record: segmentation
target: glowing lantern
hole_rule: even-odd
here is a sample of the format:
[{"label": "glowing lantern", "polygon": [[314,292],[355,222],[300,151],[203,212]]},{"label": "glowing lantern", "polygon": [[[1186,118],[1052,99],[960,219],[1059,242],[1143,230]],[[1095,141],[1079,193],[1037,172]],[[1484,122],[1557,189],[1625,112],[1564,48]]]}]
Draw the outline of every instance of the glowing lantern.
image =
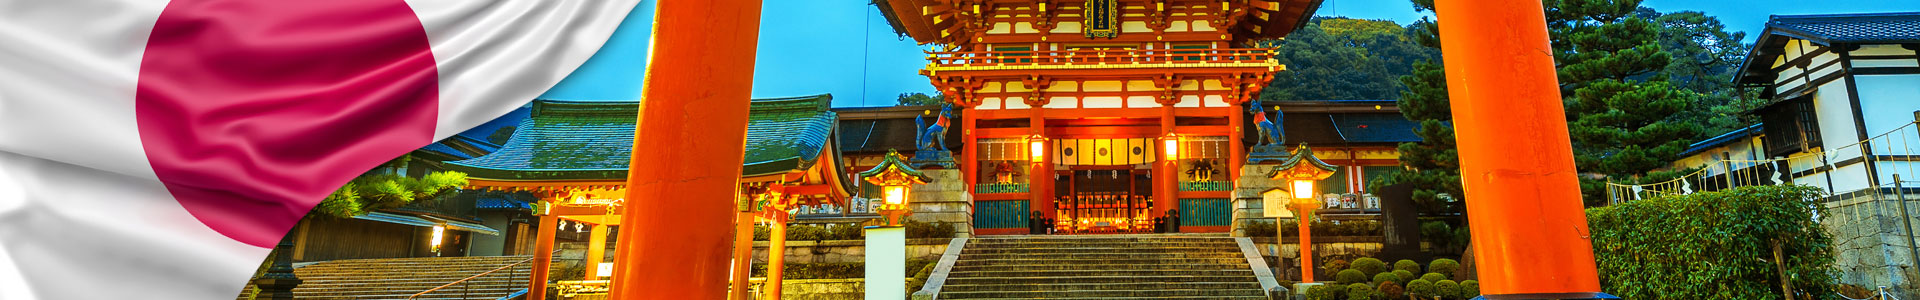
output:
[{"label": "glowing lantern", "polygon": [[1179,137],[1173,134],[1169,134],[1161,138],[1163,142],[1162,152],[1163,152],[1167,160],[1176,160],[1180,158],[1179,146],[1180,142]]},{"label": "glowing lantern", "polygon": [[901,226],[905,217],[911,213],[907,206],[909,199],[911,185],[925,184],[931,179],[907,164],[897,151],[890,150],[879,164],[872,169],[857,174],[869,183],[882,187],[881,199],[883,204],[876,210],[881,216],[882,226],[887,227]]},{"label": "glowing lantern", "polygon": [[1029,152],[1031,159],[1031,161],[1037,163],[1044,162],[1045,158],[1045,153],[1047,152],[1046,145],[1046,138],[1039,135],[1035,135],[1028,138],[1029,146]]}]

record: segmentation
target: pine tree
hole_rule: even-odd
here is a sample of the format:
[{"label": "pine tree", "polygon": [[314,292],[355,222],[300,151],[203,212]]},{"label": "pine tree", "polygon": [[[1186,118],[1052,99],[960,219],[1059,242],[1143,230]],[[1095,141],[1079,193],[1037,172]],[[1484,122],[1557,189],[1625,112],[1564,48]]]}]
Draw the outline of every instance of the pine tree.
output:
[{"label": "pine tree", "polygon": [[[1584,173],[1602,174],[1616,181],[1634,180],[1651,171],[1667,166],[1701,133],[1701,125],[1677,121],[1673,116],[1689,110],[1700,95],[1675,87],[1664,72],[1674,58],[1659,43],[1660,27],[1652,21],[1637,14],[1640,0],[1548,0],[1546,13],[1554,49],[1578,167]],[[1588,205],[1604,203],[1603,186],[1596,183],[1602,179],[1582,179]]]},{"label": "pine tree", "polygon": [[[1450,123],[1452,118],[1443,66],[1437,57],[1413,63],[1411,74],[1399,78],[1399,82],[1406,88],[1397,102],[1403,116],[1420,124],[1415,134],[1421,138],[1420,142],[1401,143],[1398,147],[1400,163],[1408,169],[1382,178],[1377,184],[1411,183],[1415,187],[1412,196],[1419,209],[1428,213],[1464,213],[1463,209],[1444,200],[1440,195],[1445,194],[1462,201],[1464,196],[1460,179],[1458,155],[1454,133]],[[1422,46],[1438,50],[1440,46],[1437,23],[1424,19],[1408,26],[1407,31],[1410,39]],[[1432,10],[1431,2],[1423,3],[1415,0],[1416,10]]]}]

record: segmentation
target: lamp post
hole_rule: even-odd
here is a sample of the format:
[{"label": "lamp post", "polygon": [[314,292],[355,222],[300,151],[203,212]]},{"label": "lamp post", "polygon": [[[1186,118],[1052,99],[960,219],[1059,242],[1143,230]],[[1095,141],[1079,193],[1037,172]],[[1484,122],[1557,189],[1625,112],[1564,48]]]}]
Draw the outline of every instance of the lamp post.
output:
[{"label": "lamp post", "polygon": [[[1314,209],[1318,208],[1321,204],[1318,198],[1314,196],[1317,190],[1315,183],[1331,176],[1338,168],[1317,158],[1307,146],[1303,143],[1268,176],[1274,181],[1286,182],[1292,198],[1289,204],[1295,211],[1299,233],[1300,264],[1303,283],[1314,283],[1312,267],[1313,258],[1310,237],[1310,224]],[[1276,246],[1281,242],[1276,239]]]},{"label": "lamp post", "polygon": [[880,186],[882,203],[876,211],[881,215],[878,225],[865,227],[865,299],[903,299],[905,295],[905,264],[906,260],[904,218],[911,214],[908,204],[912,186],[929,183],[930,178],[906,164],[897,151],[890,150],[879,164],[872,169],[857,174],[867,182]]}]

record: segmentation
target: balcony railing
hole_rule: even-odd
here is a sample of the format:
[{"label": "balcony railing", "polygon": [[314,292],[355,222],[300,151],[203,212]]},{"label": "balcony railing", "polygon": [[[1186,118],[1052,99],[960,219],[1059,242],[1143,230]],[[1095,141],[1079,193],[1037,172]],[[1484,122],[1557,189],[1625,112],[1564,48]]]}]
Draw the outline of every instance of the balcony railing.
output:
[{"label": "balcony railing", "polygon": [[1054,69],[1156,67],[1278,67],[1270,48],[1242,48],[1238,49],[1154,49],[1148,50],[1126,49],[1089,50],[1021,51],[969,51],[929,52],[930,70]]},{"label": "balcony railing", "polygon": [[1183,181],[1179,183],[1179,191],[1227,191],[1231,190],[1231,185],[1225,181]]},{"label": "balcony railing", "polygon": [[981,194],[1002,193],[1028,193],[1028,185],[1023,183],[981,183],[975,185],[975,193]]}]

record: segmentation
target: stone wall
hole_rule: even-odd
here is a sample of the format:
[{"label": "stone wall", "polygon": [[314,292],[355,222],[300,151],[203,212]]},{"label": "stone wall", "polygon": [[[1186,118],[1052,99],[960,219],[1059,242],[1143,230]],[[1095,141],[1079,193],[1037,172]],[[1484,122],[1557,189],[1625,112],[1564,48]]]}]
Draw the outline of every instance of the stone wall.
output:
[{"label": "stone wall", "polygon": [[1281,183],[1274,181],[1266,176],[1277,166],[1273,165],[1242,165],[1241,170],[1241,175],[1235,183],[1232,193],[1233,201],[1232,236],[1246,236],[1244,226],[1251,219],[1271,220],[1274,218],[1264,217],[1264,206],[1261,202],[1263,192],[1280,187]]},{"label": "stone wall", "polygon": [[[1906,225],[1901,218],[1920,215],[1920,194],[1906,193],[1908,213],[1902,214],[1898,197],[1888,189],[1878,194],[1871,190],[1836,195],[1829,198],[1827,203],[1828,213],[1822,220],[1822,224],[1833,238],[1836,260],[1834,265],[1839,282],[1872,289],[1878,286],[1887,286],[1892,290],[1897,290],[1896,295],[1904,300],[1920,296],[1920,284],[1915,284],[1920,275],[1914,267],[1913,249],[1914,241],[1909,238],[1910,231],[1901,229]],[[1912,223],[1920,223],[1920,219],[1915,219]]]},{"label": "stone wall", "polygon": [[[1380,237],[1317,237],[1312,240],[1316,268],[1336,259],[1350,261],[1362,257],[1376,257],[1382,249],[1384,239]],[[1276,269],[1275,275],[1279,278],[1296,281],[1300,279],[1299,268],[1296,262],[1299,256],[1299,247],[1295,236],[1286,236],[1284,244],[1276,245],[1273,237],[1249,237],[1261,254],[1268,262],[1268,266]],[[1325,274],[1316,279],[1331,280]]]},{"label": "stone wall", "polygon": [[911,195],[912,199],[908,204],[913,213],[908,219],[914,221],[932,223],[950,223],[954,225],[955,233],[954,237],[969,237],[973,236],[971,192],[967,191],[960,171],[955,169],[923,170],[932,179],[930,183],[913,188]]},{"label": "stone wall", "polygon": [[[799,263],[847,263],[864,261],[864,240],[831,240],[829,241],[788,241],[785,256],[785,262],[790,264]],[[907,258],[912,259],[937,259],[946,249],[951,239],[907,239]],[[754,262],[758,264],[767,262],[769,242],[757,240],[754,244]]]}]

